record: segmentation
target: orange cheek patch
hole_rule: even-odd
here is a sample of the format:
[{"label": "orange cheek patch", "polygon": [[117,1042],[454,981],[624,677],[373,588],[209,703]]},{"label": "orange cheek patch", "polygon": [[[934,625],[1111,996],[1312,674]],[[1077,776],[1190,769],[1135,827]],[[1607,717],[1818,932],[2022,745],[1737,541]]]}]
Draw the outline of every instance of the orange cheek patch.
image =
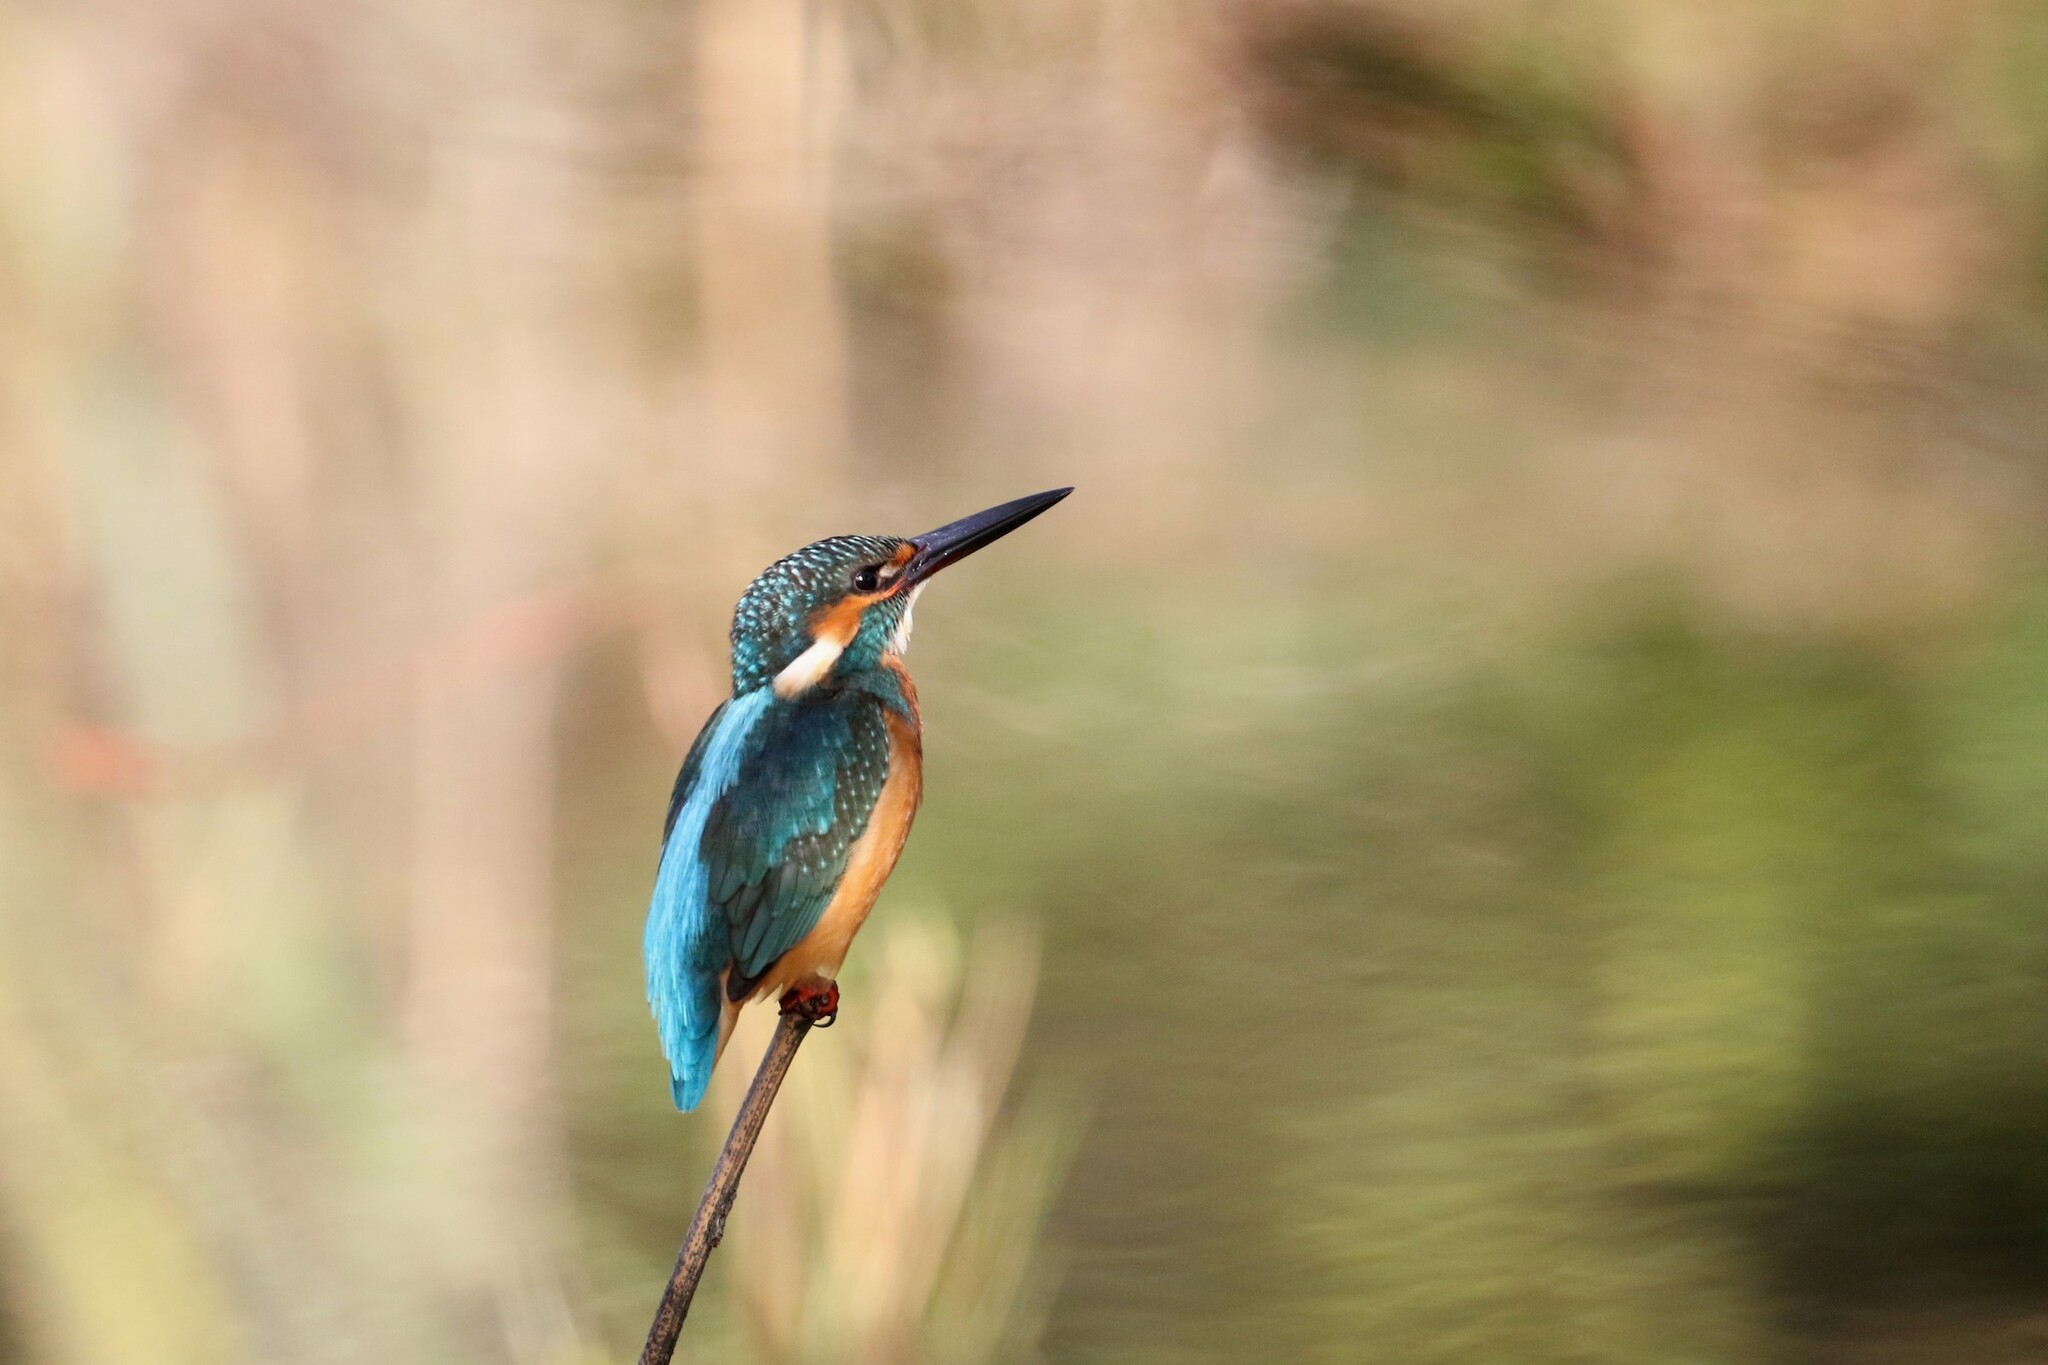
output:
[{"label": "orange cheek patch", "polygon": [[859,628],[865,603],[860,598],[848,597],[821,612],[813,621],[811,631],[814,641],[828,641],[842,649],[852,642]]}]

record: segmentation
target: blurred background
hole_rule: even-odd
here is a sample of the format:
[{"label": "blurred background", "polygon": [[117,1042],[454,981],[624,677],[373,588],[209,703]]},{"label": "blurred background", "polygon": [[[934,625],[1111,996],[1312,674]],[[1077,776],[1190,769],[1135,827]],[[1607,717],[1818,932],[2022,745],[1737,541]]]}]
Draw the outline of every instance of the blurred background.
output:
[{"label": "blurred background", "polygon": [[674,1115],[639,984],[639,930],[674,765],[726,686],[723,629],[740,588],[775,555],[830,532],[913,532],[1043,486],[1080,485],[1058,512],[943,580],[919,613],[928,803],[901,869],[850,962],[843,1024],[804,1049],[684,1339],[682,1360],[946,1365],[1245,1362],[1993,1365],[2048,1357],[2048,61],[2048,5],[2010,0],[364,0],[17,0],[0,11],[0,1363],[616,1362],[631,1358],[762,1035],[740,1038],[705,1112]]}]

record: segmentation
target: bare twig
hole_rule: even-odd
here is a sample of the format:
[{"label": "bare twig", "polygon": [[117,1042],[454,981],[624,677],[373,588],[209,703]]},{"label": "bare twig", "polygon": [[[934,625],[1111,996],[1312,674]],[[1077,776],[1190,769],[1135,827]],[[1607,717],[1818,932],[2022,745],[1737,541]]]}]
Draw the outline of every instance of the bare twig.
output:
[{"label": "bare twig", "polygon": [[683,1323],[712,1250],[720,1243],[741,1176],[771,1107],[800,1044],[813,1024],[800,1013],[784,1012],[718,1158],[656,1312],[639,1365],[669,1365]]}]

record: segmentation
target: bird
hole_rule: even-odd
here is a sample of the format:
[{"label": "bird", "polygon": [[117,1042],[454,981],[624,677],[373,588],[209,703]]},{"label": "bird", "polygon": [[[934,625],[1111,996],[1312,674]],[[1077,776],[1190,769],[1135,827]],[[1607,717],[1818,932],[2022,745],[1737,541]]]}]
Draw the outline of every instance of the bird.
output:
[{"label": "bird", "polygon": [[681,1112],[697,1108],[742,1005],[769,997],[814,1024],[832,1023],[839,1008],[836,974],[904,846],[922,795],[922,724],[916,687],[903,662],[915,603],[931,576],[1037,517],[1073,491],[1061,488],[1009,501],[915,537],[840,535],[817,541],[778,560],[753,580],[739,599],[731,624],[731,695],[712,712],[688,752],[672,789],[643,939],[647,997],[670,1072],[672,1100]]}]

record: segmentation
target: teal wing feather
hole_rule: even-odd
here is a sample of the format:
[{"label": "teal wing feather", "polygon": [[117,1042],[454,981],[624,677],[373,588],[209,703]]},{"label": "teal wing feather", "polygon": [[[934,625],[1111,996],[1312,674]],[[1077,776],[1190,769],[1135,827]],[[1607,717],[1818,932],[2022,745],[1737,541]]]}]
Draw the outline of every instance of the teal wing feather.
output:
[{"label": "teal wing feather", "polygon": [[887,781],[890,755],[885,703],[870,693],[848,689],[770,708],[755,727],[738,778],[711,807],[701,843],[710,909],[723,920],[733,968],[726,984],[729,997],[741,999],[767,970],[817,925],[845,871],[852,846],[861,835]]}]

